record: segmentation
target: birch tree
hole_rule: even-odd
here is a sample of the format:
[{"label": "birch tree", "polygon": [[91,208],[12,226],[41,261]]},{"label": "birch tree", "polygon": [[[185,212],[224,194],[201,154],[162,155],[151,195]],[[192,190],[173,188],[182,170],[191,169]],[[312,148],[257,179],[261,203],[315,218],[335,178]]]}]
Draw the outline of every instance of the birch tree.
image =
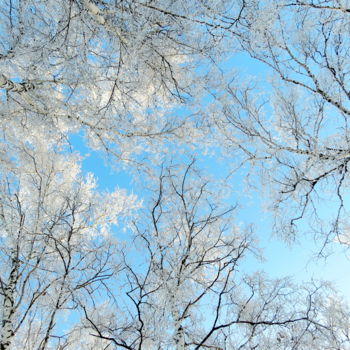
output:
[{"label": "birch tree", "polygon": [[1,324],[0,349],[50,349],[54,346],[59,349],[69,331],[62,322],[65,317],[68,323],[70,310],[74,313],[78,300],[94,300],[98,294],[108,289],[107,281],[112,275],[111,265],[114,261],[115,243],[110,234],[111,226],[117,224],[117,220],[130,213],[132,208],[137,206],[135,198],[120,190],[107,194],[99,193],[96,189],[96,183],[92,176],[83,177],[80,172],[77,156],[60,153],[57,149],[49,148],[43,140],[37,140],[36,144],[13,145],[11,154],[13,162],[9,168],[3,167],[1,172],[0,231],[0,246],[1,272],[0,278],[1,314]]},{"label": "birch tree", "polygon": [[[196,171],[194,163],[182,169],[163,167],[159,177],[158,188],[139,221],[135,221],[135,237],[132,244],[137,250],[125,248],[121,253],[124,263],[123,288],[117,298],[105,302],[96,307],[83,307],[86,331],[109,346],[116,349],[177,349],[253,349],[269,347],[275,349],[336,348],[340,343],[343,350],[349,348],[348,323],[337,323],[341,317],[348,319],[349,313],[341,301],[326,285],[311,284],[301,287],[294,284],[289,279],[269,280],[262,272],[249,273],[244,270],[243,264],[247,256],[255,252],[254,241],[251,232],[234,225],[234,208],[225,207],[216,196],[219,186],[211,187],[210,182]],[[330,310],[337,305],[328,300],[330,295],[336,298],[341,316]]]},{"label": "birch tree", "polygon": [[[198,116],[198,102],[203,96],[204,86],[209,83],[207,73],[214,70],[214,63],[224,54],[223,37],[232,32],[232,24],[239,15],[241,7],[238,3],[233,11],[231,2],[224,0],[211,4],[200,1],[113,1],[109,2],[85,0],[67,1],[3,1],[0,10],[1,21],[0,54],[0,85],[4,106],[2,120],[15,119],[24,121],[32,129],[41,124],[46,124],[58,133],[65,134],[85,130],[90,147],[101,148],[126,159],[132,153],[141,153],[152,149],[160,142],[171,140],[192,143],[205,132],[200,130],[202,123]],[[185,104],[180,113],[177,109]]]},{"label": "birch tree", "polygon": [[242,50],[264,65],[271,79],[259,87],[258,81],[238,84],[234,81],[228,85],[226,98],[220,96],[222,107],[222,117],[218,123],[222,140],[226,139],[228,147],[233,153],[241,149],[241,161],[246,164],[257,164],[269,189],[274,194],[269,206],[275,213],[277,219],[275,230],[292,239],[302,223],[308,222],[309,228],[319,236],[324,244],[336,241],[348,244],[348,205],[346,198],[348,191],[348,171],[349,149],[348,138],[349,96],[349,35],[349,5],[347,1],[279,1],[275,2],[247,1],[239,25],[241,35],[239,39]]}]

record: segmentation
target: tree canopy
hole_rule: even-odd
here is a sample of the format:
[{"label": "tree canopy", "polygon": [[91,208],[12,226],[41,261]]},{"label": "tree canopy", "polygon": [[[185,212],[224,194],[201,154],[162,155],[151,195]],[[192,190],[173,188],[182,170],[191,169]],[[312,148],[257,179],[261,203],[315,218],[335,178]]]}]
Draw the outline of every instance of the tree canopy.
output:
[{"label": "tree canopy", "polygon": [[[301,284],[287,277],[275,279],[260,268],[259,232],[251,225],[258,217],[253,213],[250,222],[243,223],[238,211],[245,203],[237,203],[236,189],[264,202],[275,222],[270,230],[290,242],[311,232],[316,239],[317,253],[324,253],[334,245],[349,246],[348,199],[348,163],[350,159],[348,121],[350,115],[349,64],[350,3],[346,0],[269,1],[257,0],[171,0],[66,0],[62,1],[4,0],[0,6],[0,262],[0,309],[1,317],[0,350],[21,349],[33,350],[118,349],[140,350],[249,349],[350,349],[349,306],[329,282],[311,280]],[[77,135],[88,151],[100,153],[115,178],[115,190],[100,190],[96,176],[83,170],[84,157],[72,138]],[[119,188],[114,169],[124,169],[136,185],[137,195],[128,188]],[[264,81],[248,71],[254,63],[265,77]],[[248,73],[233,66],[237,59],[244,60]],[[245,267],[250,259],[255,261],[254,269]]]}]

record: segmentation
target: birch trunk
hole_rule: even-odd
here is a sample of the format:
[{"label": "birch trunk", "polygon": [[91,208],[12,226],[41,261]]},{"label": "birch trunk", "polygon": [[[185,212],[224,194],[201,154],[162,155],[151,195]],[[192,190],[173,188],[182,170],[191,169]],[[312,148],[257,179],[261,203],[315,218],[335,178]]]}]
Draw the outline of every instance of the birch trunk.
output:
[{"label": "birch trunk", "polygon": [[3,313],[2,318],[2,324],[0,342],[0,350],[4,350],[9,349],[13,336],[14,338],[13,323],[12,319],[15,311],[14,298],[18,276],[19,265],[19,261],[16,257],[12,259],[12,268],[9,277],[7,285],[4,289]]}]

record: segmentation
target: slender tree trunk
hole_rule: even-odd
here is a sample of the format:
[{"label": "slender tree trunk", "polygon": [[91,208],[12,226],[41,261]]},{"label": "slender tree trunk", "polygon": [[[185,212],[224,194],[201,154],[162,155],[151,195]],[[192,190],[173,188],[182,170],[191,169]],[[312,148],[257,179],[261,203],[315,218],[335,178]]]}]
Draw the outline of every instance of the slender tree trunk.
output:
[{"label": "slender tree trunk", "polygon": [[185,342],[184,329],[182,328],[180,315],[178,311],[177,312],[176,299],[174,293],[172,296],[172,304],[171,306],[172,310],[171,310],[174,321],[174,326],[175,330],[174,335],[174,339],[176,347],[176,350],[184,350],[185,348]]},{"label": "slender tree trunk", "polygon": [[18,278],[19,262],[18,258],[12,258],[12,269],[10,273],[7,285],[4,290],[3,312],[2,319],[2,324],[0,340],[0,350],[4,350],[9,349],[12,339],[14,336],[13,325],[12,318],[15,311],[14,306],[14,297]]},{"label": "slender tree trunk", "polygon": [[179,324],[176,330],[175,339],[176,346],[176,350],[184,350],[185,348],[185,342],[184,331],[181,325],[182,324]]}]

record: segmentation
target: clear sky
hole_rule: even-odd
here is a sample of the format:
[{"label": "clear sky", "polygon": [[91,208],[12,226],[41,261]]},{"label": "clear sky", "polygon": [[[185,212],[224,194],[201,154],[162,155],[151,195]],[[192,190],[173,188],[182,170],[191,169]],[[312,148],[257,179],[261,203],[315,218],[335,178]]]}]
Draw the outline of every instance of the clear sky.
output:
[{"label": "clear sky", "polygon": [[[279,277],[292,276],[297,282],[310,281],[311,277],[317,280],[321,279],[332,281],[350,303],[350,283],[347,275],[350,265],[350,261],[347,257],[348,253],[340,246],[335,246],[333,254],[324,259],[316,256],[320,245],[314,242],[311,236],[303,236],[295,244],[288,245],[280,239],[272,236],[272,218],[270,214],[262,210],[263,200],[257,193],[251,194],[245,200],[245,193],[240,193],[240,200],[244,199],[244,204],[237,212],[237,222],[244,224],[253,224],[265,258],[264,262],[253,259],[248,259],[245,268],[249,271],[263,270],[271,277],[281,278]],[[98,180],[99,189],[113,190],[116,186],[135,193],[140,197],[144,195],[137,186],[132,184],[132,177],[126,170],[115,171],[101,153],[91,151],[85,145],[81,134],[76,134],[69,137],[73,147],[83,155],[83,173],[92,172]],[[262,64],[252,60],[245,54],[238,54],[223,64],[222,68],[228,72],[235,70],[248,77],[254,77],[261,85],[267,87],[268,72]],[[202,159],[202,165],[208,168],[208,172],[224,174],[223,164],[216,163],[213,159]],[[237,174],[234,179],[238,184],[237,189],[244,188],[238,183],[242,181]],[[237,201],[233,194],[232,203]]]},{"label": "clear sky", "polygon": [[[262,200],[256,193],[237,210],[237,224],[253,224],[259,241],[259,246],[263,252],[264,260],[262,261],[251,258],[246,259],[246,265],[241,267],[251,272],[259,270],[265,271],[269,277],[274,278],[293,277],[297,283],[307,282],[311,279],[332,281],[350,303],[350,285],[348,277],[348,271],[350,264],[346,251],[340,246],[336,246],[333,254],[324,259],[316,256],[319,247],[310,236],[305,236],[289,246],[279,238],[272,236],[272,218],[270,214],[262,210]],[[124,188],[142,198],[143,194],[137,186],[133,185],[131,175],[126,171],[121,170],[120,172],[113,171],[102,154],[98,152],[93,152],[86,147],[81,136],[76,134],[72,136],[70,140],[73,147],[81,152],[84,157],[82,164],[84,174],[90,172],[94,174],[98,181],[99,190],[112,190],[116,187]],[[218,165],[211,159],[202,162],[208,167],[212,166],[212,171],[220,172]],[[236,198],[232,197],[232,203],[236,202]]]}]

